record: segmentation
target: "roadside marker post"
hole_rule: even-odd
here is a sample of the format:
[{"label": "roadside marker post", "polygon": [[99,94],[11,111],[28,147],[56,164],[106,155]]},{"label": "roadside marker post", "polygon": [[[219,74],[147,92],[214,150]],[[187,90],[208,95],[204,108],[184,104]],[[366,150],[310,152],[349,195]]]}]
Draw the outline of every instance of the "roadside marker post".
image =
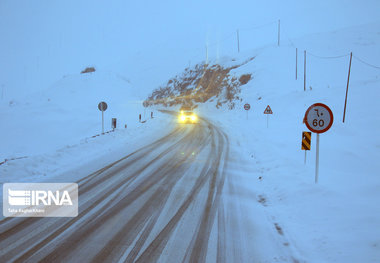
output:
[{"label": "roadside marker post", "polygon": [[116,126],[117,122],[117,119],[116,118],[112,118],[111,127],[114,131],[115,130],[117,125]]},{"label": "roadside marker post", "polygon": [[302,134],[302,140],[301,149],[304,150],[305,150],[305,155],[304,164],[306,164],[306,161],[307,151],[311,149],[311,132],[306,132],[305,130]]},{"label": "roadside marker post", "polygon": [[250,104],[246,103],[244,106],[245,111],[246,109],[247,115],[247,121],[248,119],[248,110],[250,110]]},{"label": "roadside marker post", "polygon": [[319,163],[319,134],[325,132],[330,129],[333,123],[333,114],[331,110],[327,105],[320,103],[315,103],[308,108],[305,114],[304,119],[306,125],[309,130],[317,134],[316,145],[316,162],[315,179],[315,183],[318,183]]},{"label": "roadside marker post", "polygon": [[264,112],[264,114],[268,115],[267,116],[267,127],[268,129],[269,115],[269,114],[273,114],[273,113],[269,105],[268,104]]},{"label": "roadside marker post", "polygon": [[102,112],[102,134],[104,134],[104,110],[105,112],[108,106],[107,107],[107,103],[104,102],[100,102],[98,105],[98,109]]}]

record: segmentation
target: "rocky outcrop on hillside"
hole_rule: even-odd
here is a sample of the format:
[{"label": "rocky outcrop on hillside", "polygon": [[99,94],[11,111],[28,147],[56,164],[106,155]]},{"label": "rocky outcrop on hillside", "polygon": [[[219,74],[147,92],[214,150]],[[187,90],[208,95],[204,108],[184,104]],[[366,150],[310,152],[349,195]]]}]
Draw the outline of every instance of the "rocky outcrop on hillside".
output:
[{"label": "rocky outcrop on hillside", "polygon": [[193,68],[186,68],[182,74],[169,80],[165,86],[162,86],[152,92],[152,94],[142,103],[146,107],[154,105],[172,106],[179,105],[186,105],[195,106],[200,103],[203,103],[208,101],[215,102],[215,106],[218,108],[224,104],[228,106],[229,109],[234,109],[236,100],[241,100],[239,94],[241,90],[241,86],[246,84],[251,80],[252,76],[251,74],[244,74],[240,76],[235,76],[231,71],[253,60],[254,57],[241,64],[228,67],[224,67],[217,64],[211,66],[198,64]]}]

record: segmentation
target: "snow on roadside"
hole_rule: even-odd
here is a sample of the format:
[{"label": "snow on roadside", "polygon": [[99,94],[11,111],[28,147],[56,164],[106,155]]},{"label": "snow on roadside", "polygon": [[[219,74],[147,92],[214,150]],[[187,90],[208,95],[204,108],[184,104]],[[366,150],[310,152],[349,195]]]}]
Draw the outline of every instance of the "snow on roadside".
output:
[{"label": "snow on roadside", "polygon": [[[69,144],[54,151],[42,154],[38,154],[19,160],[9,161],[0,166],[0,184],[11,182],[74,182],[83,177],[121,158],[143,146],[148,144],[161,137],[165,131],[170,132],[174,124],[173,119],[166,114],[155,112],[154,119],[147,119],[145,123],[140,123],[136,127],[124,129],[124,128],[117,129],[113,132],[93,138],[84,138],[73,144]],[[2,196],[2,186],[0,192],[0,196]]]},{"label": "snow on roadside", "polygon": [[[238,69],[237,74],[241,73],[252,72],[253,78],[242,90],[242,100],[234,111],[217,111],[213,105],[203,105],[198,110],[219,124],[230,137],[235,165],[234,171],[240,171],[240,188],[247,198],[245,205],[253,214],[254,221],[258,202],[268,215],[268,222],[261,227],[272,225],[272,229],[281,229],[282,234],[277,235],[286,247],[297,252],[299,259],[311,262],[380,262],[380,211],[378,203],[380,199],[380,180],[379,176],[380,140],[376,135],[380,133],[380,115],[377,106],[379,98],[380,70],[365,65],[354,59],[352,63],[350,86],[346,116],[346,123],[342,122],[349,56],[335,59],[319,59],[309,56],[307,67],[307,90],[303,92],[303,53],[298,53],[298,80],[295,80],[295,48],[291,46],[271,47],[256,51],[257,55],[252,62]],[[306,48],[323,55],[345,54],[352,50],[373,62],[380,60],[378,49],[380,42],[379,33],[374,34],[374,25],[318,35],[309,40],[298,40]],[[308,130],[302,122],[306,109],[315,102],[326,103],[334,112],[334,123],[331,129],[320,136],[320,171],[318,184],[314,184],[316,134],[312,134],[311,150],[307,154],[307,164],[304,166],[304,151],[301,151],[301,133]],[[267,116],[263,114],[267,105],[271,106],[274,114],[269,116],[269,127],[267,128]],[[250,103],[251,109],[248,113],[242,108],[245,103]],[[262,252],[266,251],[262,245]]]},{"label": "snow on roadside", "polygon": [[106,131],[111,129],[111,118],[117,118],[117,124],[120,128],[127,124],[130,128],[138,126],[138,114],[145,114],[140,100],[134,93],[135,88],[126,80],[115,73],[98,71],[93,73],[72,75],[65,76],[44,91],[32,94],[27,94],[23,100],[13,100],[0,104],[0,109],[3,127],[0,131],[2,142],[0,154],[0,160],[45,153],[70,144],[75,144],[81,139],[92,136],[101,132],[101,113],[98,109],[98,103],[103,100],[109,105],[104,114]]}]

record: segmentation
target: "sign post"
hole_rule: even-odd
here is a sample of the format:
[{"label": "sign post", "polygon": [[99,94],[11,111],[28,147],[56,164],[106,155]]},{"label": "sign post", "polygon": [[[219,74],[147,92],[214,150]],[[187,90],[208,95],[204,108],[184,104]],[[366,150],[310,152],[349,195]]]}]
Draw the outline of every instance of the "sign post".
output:
[{"label": "sign post", "polygon": [[98,104],[98,108],[102,113],[102,134],[104,134],[104,112],[107,108],[108,107],[106,103],[105,102],[101,102]]},{"label": "sign post", "polygon": [[264,114],[268,115],[267,116],[267,127],[268,129],[269,115],[269,114],[273,114],[273,113],[269,105],[268,104],[264,112]]},{"label": "sign post", "polygon": [[250,104],[246,103],[244,106],[245,111],[246,109],[247,115],[247,121],[248,119],[248,111],[250,108]]},{"label": "sign post", "polygon": [[305,114],[304,120],[307,127],[310,131],[317,133],[316,150],[316,162],[315,179],[315,183],[319,182],[318,181],[319,165],[319,134],[325,132],[330,129],[333,123],[333,114],[330,108],[324,104],[320,103],[315,103],[308,108]]}]

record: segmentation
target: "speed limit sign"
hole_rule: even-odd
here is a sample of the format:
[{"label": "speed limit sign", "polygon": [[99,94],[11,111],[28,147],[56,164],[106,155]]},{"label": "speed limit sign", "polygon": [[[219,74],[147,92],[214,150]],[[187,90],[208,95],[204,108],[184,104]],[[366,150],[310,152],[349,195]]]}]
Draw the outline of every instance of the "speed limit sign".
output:
[{"label": "speed limit sign", "polygon": [[330,129],[333,123],[333,114],[330,108],[324,104],[320,103],[315,103],[308,108],[306,112],[304,117],[304,121],[308,129],[313,132],[317,134],[316,145],[316,164],[315,179],[315,183],[319,182],[318,181],[319,165],[319,134],[325,132]]},{"label": "speed limit sign", "polygon": [[324,104],[320,103],[316,103],[316,104],[311,105],[307,110],[305,114],[305,123],[308,129],[313,132],[316,133],[323,133],[330,129],[333,123],[333,114],[330,108]]}]

